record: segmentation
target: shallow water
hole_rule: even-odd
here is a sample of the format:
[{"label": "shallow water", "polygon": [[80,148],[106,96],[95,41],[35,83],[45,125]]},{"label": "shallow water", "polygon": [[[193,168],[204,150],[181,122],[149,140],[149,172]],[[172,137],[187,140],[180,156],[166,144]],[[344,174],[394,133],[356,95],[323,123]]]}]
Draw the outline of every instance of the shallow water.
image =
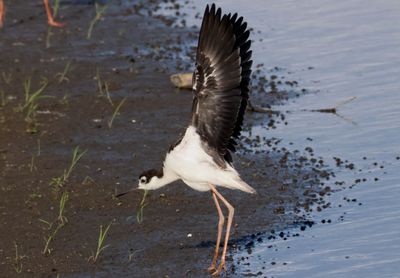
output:
[{"label": "shallow water", "polygon": [[[318,224],[302,232],[300,236],[266,241],[254,247],[251,254],[244,251],[234,254],[234,261],[239,262],[237,273],[272,277],[395,277],[400,274],[400,176],[398,172],[400,164],[400,91],[400,12],[399,1],[377,1],[367,3],[359,0],[343,1],[271,1],[257,0],[252,2],[223,0],[215,2],[226,11],[240,13],[254,30],[252,34],[255,64],[264,63],[267,69],[277,66],[284,69],[299,80],[302,86],[314,92],[272,108],[286,112],[287,125],[278,124],[276,129],[267,130],[260,126],[253,126],[252,134],[283,139],[281,144],[289,149],[303,149],[309,145],[318,156],[322,156],[327,164],[336,170],[336,181],[344,181],[342,186],[331,184],[332,188],[340,190],[328,197],[332,207],[320,212],[311,212],[311,218]],[[189,25],[201,23],[194,19],[194,14],[203,11],[206,1],[196,1],[193,9],[187,9]],[[354,163],[355,168],[351,170],[345,167],[336,167],[334,157]],[[338,114],[312,112],[308,110],[336,107]],[[344,105],[339,103],[355,98]],[[355,182],[358,178],[363,182]]]}]

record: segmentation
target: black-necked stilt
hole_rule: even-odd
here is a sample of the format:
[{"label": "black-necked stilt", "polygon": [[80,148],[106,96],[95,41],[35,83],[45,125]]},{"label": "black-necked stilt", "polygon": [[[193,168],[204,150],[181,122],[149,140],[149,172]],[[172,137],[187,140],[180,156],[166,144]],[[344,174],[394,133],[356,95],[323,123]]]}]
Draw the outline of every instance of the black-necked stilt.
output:
[{"label": "black-necked stilt", "polygon": [[[237,171],[233,168],[230,151],[235,151],[235,140],[240,134],[247,103],[252,61],[250,48],[249,31],[242,17],[229,14],[221,15],[221,9],[212,4],[211,9],[207,6],[204,15],[199,37],[195,69],[193,76],[193,85],[194,97],[192,107],[192,116],[190,124],[185,133],[176,143],[172,145],[166,155],[163,166],[160,170],[152,169],[141,174],[139,178],[139,189],[154,190],[180,179],[193,189],[200,191],[211,191],[219,215],[218,232],[214,256],[209,270],[213,271],[215,275],[220,273],[225,266],[225,259],[234,211],[234,207],[217,191],[216,187],[219,186],[231,189],[236,189],[249,193],[255,193],[255,190],[242,180]],[[225,219],[218,201],[223,201],[229,212],[225,240],[219,266],[216,268],[222,231]]]},{"label": "black-necked stilt", "polygon": [[[61,23],[60,23],[54,20],[48,0],[43,0],[47,16],[48,20],[48,24],[52,26],[59,27],[61,27],[65,24]],[[2,27],[5,15],[5,6],[3,0],[0,0],[0,28]]]}]

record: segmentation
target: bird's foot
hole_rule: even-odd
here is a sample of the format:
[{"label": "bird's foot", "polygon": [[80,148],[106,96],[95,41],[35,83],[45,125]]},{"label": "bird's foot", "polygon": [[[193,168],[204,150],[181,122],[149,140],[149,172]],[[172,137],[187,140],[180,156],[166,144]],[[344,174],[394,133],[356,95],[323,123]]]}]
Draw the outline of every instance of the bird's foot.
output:
[{"label": "bird's foot", "polygon": [[207,268],[208,273],[209,272],[212,272],[216,270],[216,264],[214,263],[212,263],[210,267]]},{"label": "bird's foot", "polygon": [[58,22],[53,19],[54,18],[50,18],[48,19],[48,23],[50,26],[57,27],[62,27],[66,24]]},{"label": "bird's foot", "polygon": [[220,263],[219,267],[212,273],[213,276],[217,276],[220,275],[220,274],[224,268],[225,272],[227,270],[226,265],[224,260],[223,259]]}]

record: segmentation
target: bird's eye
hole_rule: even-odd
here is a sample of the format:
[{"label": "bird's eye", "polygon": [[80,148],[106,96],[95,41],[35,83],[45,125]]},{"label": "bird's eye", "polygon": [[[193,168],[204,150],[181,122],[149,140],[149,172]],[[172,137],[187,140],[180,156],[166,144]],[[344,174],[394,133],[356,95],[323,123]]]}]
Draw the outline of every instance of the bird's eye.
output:
[{"label": "bird's eye", "polygon": [[146,177],[142,177],[141,179],[140,177],[140,182],[142,183],[146,183],[146,179],[147,181]]}]

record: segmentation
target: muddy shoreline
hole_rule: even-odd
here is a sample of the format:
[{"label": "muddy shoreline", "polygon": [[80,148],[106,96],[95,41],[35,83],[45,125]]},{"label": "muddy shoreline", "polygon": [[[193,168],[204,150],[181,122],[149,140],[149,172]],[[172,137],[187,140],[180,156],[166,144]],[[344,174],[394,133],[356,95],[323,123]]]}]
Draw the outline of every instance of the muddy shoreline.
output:
[{"label": "muddy shoreline", "polygon": [[[22,1],[12,1],[5,26],[0,32],[1,70],[3,75],[0,84],[4,96],[0,111],[0,273],[6,277],[187,277],[208,277],[205,269],[210,263],[216,232],[217,217],[210,195],[192,191],[179,182],[151,194],[147,200],[142,224],[136,222],[136,210],[142,198],[142,192],[134,192],[120,199],[115,199],[115,193],[135,186],[137,176],[142,170],[159,166],[165,151],[184,129],[189,118],[192,96],[190,92],[177,90],[170,83],[168,75],[190,69],[191,48],[198,30],[186,27],[175,27],[168,19],[150,15],[155,6],[129,5],[124,2],[109,7],[104,19],[95,26],[91,41],[85,38],[90,19],[94,17],[94,7],[90,5],[64,5],[60,11],[61,18],[67,25],[62,29],[53,29],[49,49],[44,46],[48,31],[41,6],[35,3],[27,5]],[[279,142],[266,138],[251,139],[243,138],[244,143],[235,157],[235,164],[245,180],[260,193],[254,196],[223,190],[223,194],[237,207],[230,249],[245,248],[260,236],[292,226],[302,229],[311,225],[306,214],[314,203],[324,204],[323,196],[330,193],[330,188],[322,185],[332,174],[310,150],[293,152],[279,146]],[[256,75],[255,88],[261,84],[269,90],[257,90],[258,94],[253,96],[255,102],[267,105],[273,100],[280,101],[290,96],[287,89],[280,89],[284,82],[271,85],[277,77],[284,76],[284,72],[269,74],[259,71],[269,79],[261,80]],[[24,107],[24,85],[30,78],[32,92],[47,82],[43,94],[50,97],[38,100],[38,107],[29,122]],[[43,222],[57,223],[60,199],[64,191],[68,194],[64,215],[68,221],[59,230],[50,244],[50,251],[42,255],[46,240],[55,228]],[[73,149],[87,150],[61,188],[50,184],[53,179],[62,175],[70,165]],[[109,246],[103,251],[95,264],[87,261],[96,248],[100,226],[111,224],[106,242]],[[272,128],[275,121],[284,121],[284,116],[248,113],[246,125],[262,121]],[[241,277],[235,271],[235,264],[229,260],[228,277]],[[118,104],[125,100],[110,129],[109,123]],[[300,87],[289,85],[294,96],[303,92]],[[268,152],[255,150],[259,144],[272,147]],[[275,87],[274,94],[263,97]]]}]

